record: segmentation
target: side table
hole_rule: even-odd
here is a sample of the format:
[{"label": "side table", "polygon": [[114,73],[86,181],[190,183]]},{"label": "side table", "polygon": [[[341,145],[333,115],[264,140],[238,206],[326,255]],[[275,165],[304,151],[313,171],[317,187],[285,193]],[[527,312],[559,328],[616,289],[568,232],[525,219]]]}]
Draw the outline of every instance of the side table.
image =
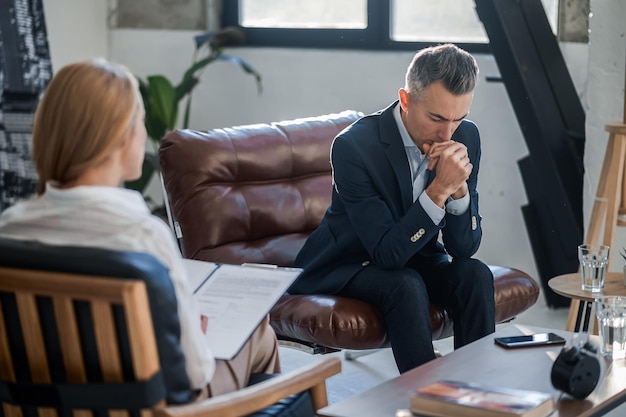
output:
[{"label": "side table", "polygon": [[591,318],[593,302],[598,298],[605,296],[621,296],[626,297],[626,287],[624,284],[624,274],[620,272],[608,272],[605,280],[605,284],[603,290],[599,292],[594,292],[582,290],[580,272],[556,276],[549,280],[548,284],[551,289],[558,294],[572,299],[565,330],[577,332],[582,331],[587,332],[589,328],[589,323]]}]

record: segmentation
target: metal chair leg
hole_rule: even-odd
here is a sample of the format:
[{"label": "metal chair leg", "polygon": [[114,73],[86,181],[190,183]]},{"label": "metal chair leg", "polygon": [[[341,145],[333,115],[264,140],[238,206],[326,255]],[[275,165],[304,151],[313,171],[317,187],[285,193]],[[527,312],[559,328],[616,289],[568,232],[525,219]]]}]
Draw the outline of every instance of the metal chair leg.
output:
[{"label": "metal chair leg", "polygon": [[349,361],[354,360],[360,357],[375,353],[381,350],[382,349],[368,349],[364,350],[345,350],[344,353],[344,358]]}]

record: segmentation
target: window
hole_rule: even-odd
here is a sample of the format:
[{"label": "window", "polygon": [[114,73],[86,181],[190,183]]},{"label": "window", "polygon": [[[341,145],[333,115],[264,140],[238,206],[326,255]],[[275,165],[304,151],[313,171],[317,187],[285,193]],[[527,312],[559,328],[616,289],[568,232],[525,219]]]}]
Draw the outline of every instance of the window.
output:
[{"label": "window", "polygon": [[[399,49],[414,50],[429,45],[445,42],[453,42],[471,52],[488,52],[488,38],[474,9],[474,0],[229,0],[223,2],[223,26],[234,25],[242,27],[246,34],[246,45],[266,46],[369,49]],[[558,0],[541,0],[553,30],[557,28]]]},{"label": "window", "polygon": [[327,0],[305,1],[277,0],[268,1],[264,0],[245,0],[239,2],[241,21],[243,27],[298,28],[349,29],[365,29],[367,25],[367,0]]}]

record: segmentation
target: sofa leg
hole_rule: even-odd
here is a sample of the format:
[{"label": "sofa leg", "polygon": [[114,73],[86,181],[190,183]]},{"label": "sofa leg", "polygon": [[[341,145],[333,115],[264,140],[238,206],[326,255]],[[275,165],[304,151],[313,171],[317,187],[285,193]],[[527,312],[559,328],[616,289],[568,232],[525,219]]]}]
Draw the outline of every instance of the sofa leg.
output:
[{"label": "sofa leg", "polygon": [[354,360],[360,357],[375,353],[381,350],[382,349],[368,349],[364,350],[345,350],[344,353],[344,358],[349,361]]},{"label": "sofa leg", "polygon": [[299,342],[294,340],[278,338],[278,345],[282,347],[291,348],[299,351],[310,354],[326,354],[336,352],[340,350],[334,349],[326,347],[312,343]]},{"label": "sofa leg", "polygon": [[[357,359],[360,357],[372,354],[382,350],[382,348],[380,349],[355,350],[344,350],[344,358],[349,361]],[[439,350],[435,348],[435,352],[437,358],[443,356]]]}]

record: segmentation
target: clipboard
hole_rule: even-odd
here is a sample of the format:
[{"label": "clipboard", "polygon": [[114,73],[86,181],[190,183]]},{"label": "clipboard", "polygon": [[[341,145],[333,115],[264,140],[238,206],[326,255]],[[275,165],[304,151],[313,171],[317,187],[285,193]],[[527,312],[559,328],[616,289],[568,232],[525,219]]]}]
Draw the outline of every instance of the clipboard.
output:
[{"label": "clipboard", "polygon": [[251,335],[278,300],[303,271],[299,268],[289,268],[266,264],[247,264],[237,265],[214,263],[188,259],[183,260],[200,313],[208,317],[207,342],[214,356],[218,359],[230,360],[238,353]]}]

